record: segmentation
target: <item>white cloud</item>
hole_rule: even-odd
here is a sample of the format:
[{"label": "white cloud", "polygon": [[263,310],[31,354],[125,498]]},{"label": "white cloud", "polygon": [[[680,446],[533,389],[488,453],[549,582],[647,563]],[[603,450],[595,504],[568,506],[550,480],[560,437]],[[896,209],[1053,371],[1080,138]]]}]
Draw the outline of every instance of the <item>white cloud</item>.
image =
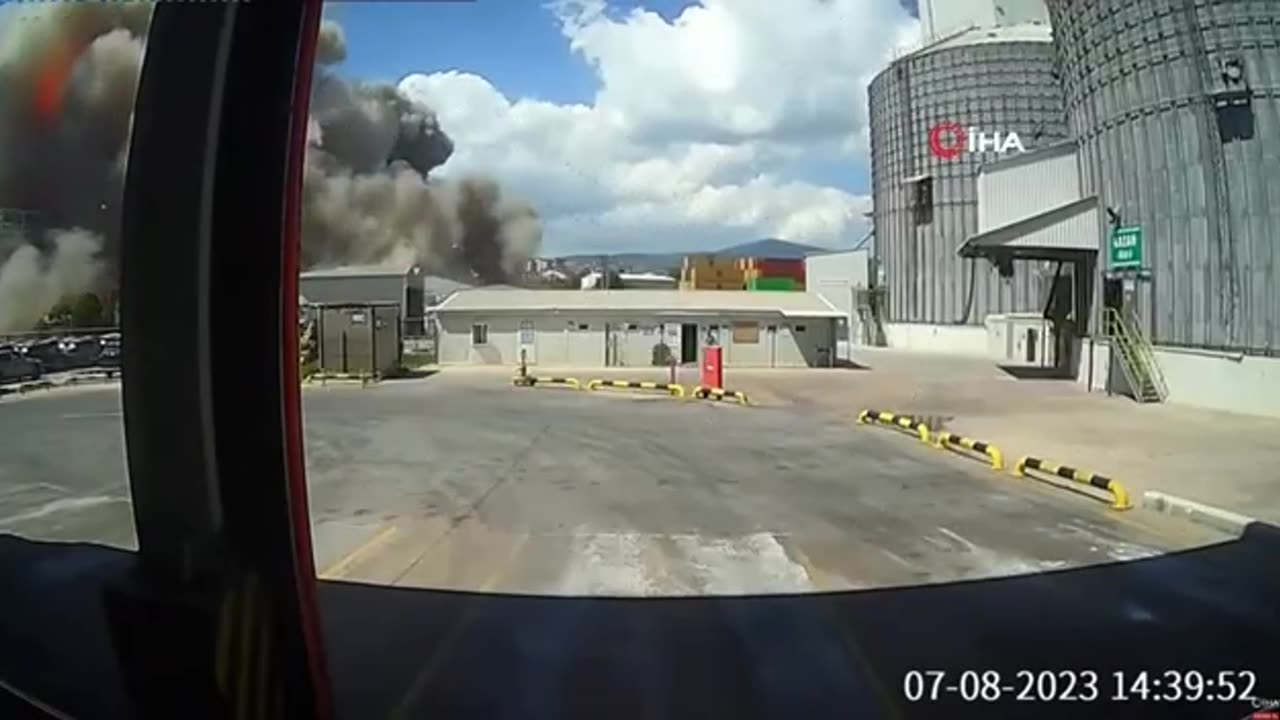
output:
[{"label": "white cloud", "polygon": [[546,244],[552,252],[701,248],[771,236],[822,245],[848,244],[865,231],[866,195],[824,185],[822,179],[783,176],[782,169],[838,160],[866,168],[866,84],[915,26],[893,0],[703,0],[670,22],[643,9],[615,17],[600,0],[560,0],[552,7],[570,47],[592,65],[600,84],[591,105],[563,105],[505,96],[480,76],[457,72],[410,75],[400,83],[405,93],[434,107],[457,149],[441,173],[489,172],[534,202],[547,218]]}]

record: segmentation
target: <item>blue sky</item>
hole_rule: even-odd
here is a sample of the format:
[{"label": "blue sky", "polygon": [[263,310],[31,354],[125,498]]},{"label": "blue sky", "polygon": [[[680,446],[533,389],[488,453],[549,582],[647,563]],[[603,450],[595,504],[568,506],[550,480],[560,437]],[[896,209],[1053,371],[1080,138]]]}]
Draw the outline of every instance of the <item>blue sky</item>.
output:
[{"label": "blue sky", "polygon": [[[865,102],[864,82],[882,61],[884,30],[862,26],[861,18],[886,18],[897,24],[908,19],[894,0],[611,0],[606,15],[581,23],[574,36],[585,50],[572,51],[565,17],[538,0],[484,0],[480,2],[334,3],[325,14],[344,28],[349,57],[337,70],[352,79],[394,83],[411,74],[432,78],[418,82],[419,98],[436,109],[459,151],[442,171],[484,171],[541,207],[581,207],[580,201],[548,195],[572,184],[602,205],[592,214],[546,218],[545,246],[550,251],[640,250],[662,244],[645,225],[678,235],[674,245],[791,234],[796,241],[838,246],[856,244],[862,234],[861,209],[841,210],[866,198],[869,182],[865,151],[853,152]],[[614,157],[541,157],[534,125],[553,143],[557,135],[599,134],[606,115],[632,129],[603,147],[620,148]],[[665,203],[634,189],[658,161],[692,172],[676,185],[684,194]],[[795,87],[788,73],[779,74],[770,87],[751,80],[779,71],[768,66],[773,47],[799,65],[794,77],[813,79],[814,88]],[[818,16],[838,5],[852,27],[826,30]],[[707,154],[733,156],[710,170],[695,158]],[[840,97],[832,96],[830,75],[853,67],[858,76],[835,78]],[[562,183],[529,169],[544,159]],[[506,167],[506,158],[537,155],[519,167]],[[600,112],[591,118],[568,110],[577,104]],[[500,120],[480,117],[478,108],[491,104]],[[779,16],[777,8],[793,4],[804,13]],[[828,131],[847,120],[843,143]],[[793,94],[794,104],[773,102],[773,95]],[[724,60],[741,47],[747,54],[731,64]],[[560,129],[544,116],[564,113]],[[820,43],[804,39],[803,32],[824,34]],[[502,137],[525,143],[501,148]],[[696,77],[710,66],[708,79]]]},{"label": "blue sky", "polygon": [[395,82],[408,73],[463,70],[483,76],[507,95],[530,97],[561,103],[590,101],[598,85],[588,63],[572,55],[551,11],[536,1],[489,0],[485,2],[336,3],[327,8],[326,15],[342,23],[348,44],[348,61],[342,65],[343,74],[362,79]]}]

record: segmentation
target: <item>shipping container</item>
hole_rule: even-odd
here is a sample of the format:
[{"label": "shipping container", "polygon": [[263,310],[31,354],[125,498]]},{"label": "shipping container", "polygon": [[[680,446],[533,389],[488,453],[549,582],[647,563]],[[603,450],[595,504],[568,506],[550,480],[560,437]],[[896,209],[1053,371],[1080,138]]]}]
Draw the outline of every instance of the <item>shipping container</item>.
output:
[{"label": "shipping container", "polygon": [[788,259],[762,259],[756,265],[763,275],[773,277],[803,277],[805,266],[803,259],[792,260]]},{"label": "shipping container", "polygon": [[796,291],[798,284],[795,279],[787,277],[759,277],[751,280],[747,282],[747,289],[761,291]]}]

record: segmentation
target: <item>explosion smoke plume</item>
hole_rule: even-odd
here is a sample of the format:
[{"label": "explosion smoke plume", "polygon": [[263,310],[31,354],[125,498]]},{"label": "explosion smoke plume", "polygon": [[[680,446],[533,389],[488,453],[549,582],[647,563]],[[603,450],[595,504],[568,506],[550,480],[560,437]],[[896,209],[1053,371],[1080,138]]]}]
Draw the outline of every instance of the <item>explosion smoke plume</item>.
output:
[{"label": "explosion smoke plume", "polygon": [[[149,3],[80,3],[0,6],[0,213],[13,209],[38,212],[40,227],[19,230],[0,222],[0,331],[31,327],[63,294],[115,287],[121,201],[131,116],[151,9]],[[503,282],[535,251],[541,240],[541,224],[533,207],[505,196],[494,181],[480,177],[447,182],[428,177],[452,155],[453,145],[431,109],[406,98],[392,85],[348,83],[328,68],[346,58],[345,38],[338,24],[326,20],[321,29],[304,181],[303,261],[306,268],[354,264],[421,265],[423,271],[478,283]]]}]

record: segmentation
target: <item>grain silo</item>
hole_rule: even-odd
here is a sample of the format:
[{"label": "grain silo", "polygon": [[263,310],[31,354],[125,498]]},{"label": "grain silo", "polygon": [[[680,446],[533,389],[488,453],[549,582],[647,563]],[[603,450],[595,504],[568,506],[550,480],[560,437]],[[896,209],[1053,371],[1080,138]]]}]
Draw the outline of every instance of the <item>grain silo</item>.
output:
[{"label": "grain silo", "polygon": [[[1016,263],[1006,278],[987,260],[959,258],[957,250],[978,228],[976,172],[985,163],[1060,142],[1068,137],[1061,88],[1056,73],[1049,23],[1038,20],[1010,25],[972,26],[932,40],[927,21],[924,47],[894,61],[874,79],[869,89],[875,246],[885,288],[885,307],[880,311],[892,337],[896,324],[927,324],[937,338],[940,325],[980,325],[989,313],[1038,311],[1051,278],[1039,264]],[[1001,4],[963,1],[977,9]],[[948,15],[947,25],[953,27],[961,21]],[[984,14],[974,11],[971,17],[983,22]],[[921,5],[922,16],[931,10],[928,3]],[[901,325],[912,333],[917,325]]]},{"label": "grain silo", "polygon": [[[1088,194],[1098,194],[1114,225],[1142,228],[1142,279],[1131,288],[1143,322],[1156,345],[1225,349],[1271,355],[1280,353],[1280,179],[1280,3],[1273,0],[1049,0],[1070,129],[1079,142],[1082,181]],[[1108,268],[1106,243],[1099,264]]]}]

